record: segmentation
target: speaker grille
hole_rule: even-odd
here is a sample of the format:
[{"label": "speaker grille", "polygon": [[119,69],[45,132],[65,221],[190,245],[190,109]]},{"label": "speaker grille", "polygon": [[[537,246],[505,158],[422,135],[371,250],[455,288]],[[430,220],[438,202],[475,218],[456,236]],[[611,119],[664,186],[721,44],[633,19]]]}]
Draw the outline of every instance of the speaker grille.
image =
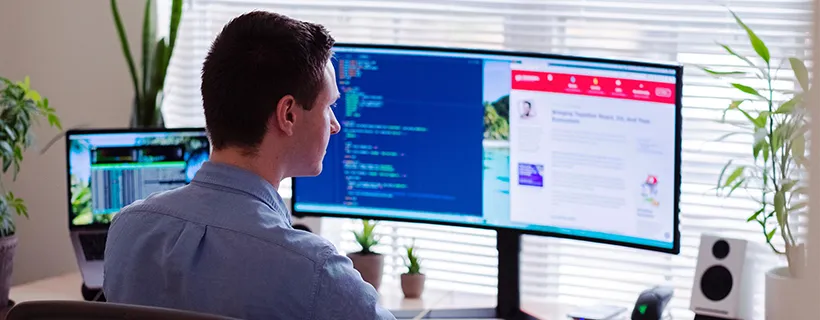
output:
[{"label": "speaker grille", "polygon": [[708,268],[703,274],[700,285],[703,295],[710,300],[715,301],[719,301],[724,299],[731,293],[733,284],[733,278],[731,272],[725,267],[721,265],[715,265]]},{"label": "speaker grille", "polygon": [[720,240],[716,241],[712,248],[712,253],[713,255],[716,259],[721,260],[727,257],[730,252],[730,247],[728,243],[724,240]]}]

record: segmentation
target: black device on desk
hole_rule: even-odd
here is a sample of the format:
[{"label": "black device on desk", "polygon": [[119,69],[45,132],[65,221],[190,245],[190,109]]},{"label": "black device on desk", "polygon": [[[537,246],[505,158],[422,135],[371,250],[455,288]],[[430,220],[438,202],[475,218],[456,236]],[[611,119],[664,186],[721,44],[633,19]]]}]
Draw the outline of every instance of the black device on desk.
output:
[{"label": "black device on desk", "polygon": [[659,320],[663,318],[665,308],[673,296],[674,292],[674,288],[663,286],[656,286],[642,292],[636,301],[632,314],[631,320]]},{"label": "black device on desk", "polygon": [[[297,217],[310,216],[402,221],[497,230],[498,268],[498,299],[496,308],[477,310],[431,310],[428,317],[492,318],[517,319],[526,313],[520,309],[520,269],[521,234],[577,239],[675,254],[679,253],[678,204],[680,189],[682,66],[676,65],[535,53],[365,44],[336,44],[333,57],[340,93],[335,115],[344,128],[341,134],[331,136],[320,175],[293,178],[292,214]],[[420,249],[436,239],[418,239]]]}]

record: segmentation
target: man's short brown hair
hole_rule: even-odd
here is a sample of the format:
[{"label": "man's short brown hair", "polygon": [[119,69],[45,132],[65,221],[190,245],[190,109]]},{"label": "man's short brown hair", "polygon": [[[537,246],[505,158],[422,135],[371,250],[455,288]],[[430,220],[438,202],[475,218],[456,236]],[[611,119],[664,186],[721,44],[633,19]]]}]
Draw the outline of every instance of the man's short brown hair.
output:
[{"label": "man's short brown hair", "polygon": [[323,26],[298,20],[279,14],[261,11],[254,11],[235,18],[224,27],[213,43],[203,65],[201,89],[206,125],[213,146],[216,150],[231,146],[247,149],[256,149],[267,131],[267,122],[275,113],[277,104],[285,95],[292,95],[298,103],[308,110],[312,108],[324,83],[324,69],[335,41]]}]

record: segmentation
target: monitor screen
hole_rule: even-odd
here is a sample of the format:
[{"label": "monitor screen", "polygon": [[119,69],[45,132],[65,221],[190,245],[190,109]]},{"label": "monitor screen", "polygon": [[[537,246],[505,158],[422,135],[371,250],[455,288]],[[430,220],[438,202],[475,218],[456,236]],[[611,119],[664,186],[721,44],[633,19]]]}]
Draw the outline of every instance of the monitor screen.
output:
[{"label": "monitor screen", "polygon": [[677,226],[680,150],[680,89],[682,68],[678,66],[562,56],[424,48],[353,45],[337,45],[333,54],[341,96],[334,110],[343,130],[331,138],[320,176],[294,179],[293,209],[295,214],[414,221],[499,229],[514,229],[525,233],[567,237],[677,253],[679,245]]},{"label": "monitor screen", "polygon": [[208,140],[204,129],[182,129],[145,132],[122,130],[105,131],[101,130],[71,131],[67,134],[67,167],[69,194],[69,226],[107,226],[115,214],[123,207],[156,192],[168,190],[188,184],[201,166],[208,158],[210,149]]}]

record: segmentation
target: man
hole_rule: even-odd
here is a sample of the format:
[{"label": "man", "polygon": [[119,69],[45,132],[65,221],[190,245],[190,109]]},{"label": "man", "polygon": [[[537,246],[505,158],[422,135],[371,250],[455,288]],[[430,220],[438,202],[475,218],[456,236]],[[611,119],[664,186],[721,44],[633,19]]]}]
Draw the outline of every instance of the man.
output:
[{"label": "man", "polygon": [[226,25],[213,44],[203,66],[201,87],[206,125],[213,148],[210,160],[199,170],[190,185],[152,196],[127,207],[117,214],[111,226],[106,249],[104,291],[108,301],[190,310],[246,319],[394,319],[393,315],[378,305],[378,294],[353,268],[349,259],[338,254],[332,244],[318,236],[292,228],[289,212],[277,191],[280,181],[288,177],[319,175],[330,135],[341,131],[331,106],[339,97],[333,65],[330,61],[333,39],[323,27],[267,12],[253,12],[238,17]]}]

